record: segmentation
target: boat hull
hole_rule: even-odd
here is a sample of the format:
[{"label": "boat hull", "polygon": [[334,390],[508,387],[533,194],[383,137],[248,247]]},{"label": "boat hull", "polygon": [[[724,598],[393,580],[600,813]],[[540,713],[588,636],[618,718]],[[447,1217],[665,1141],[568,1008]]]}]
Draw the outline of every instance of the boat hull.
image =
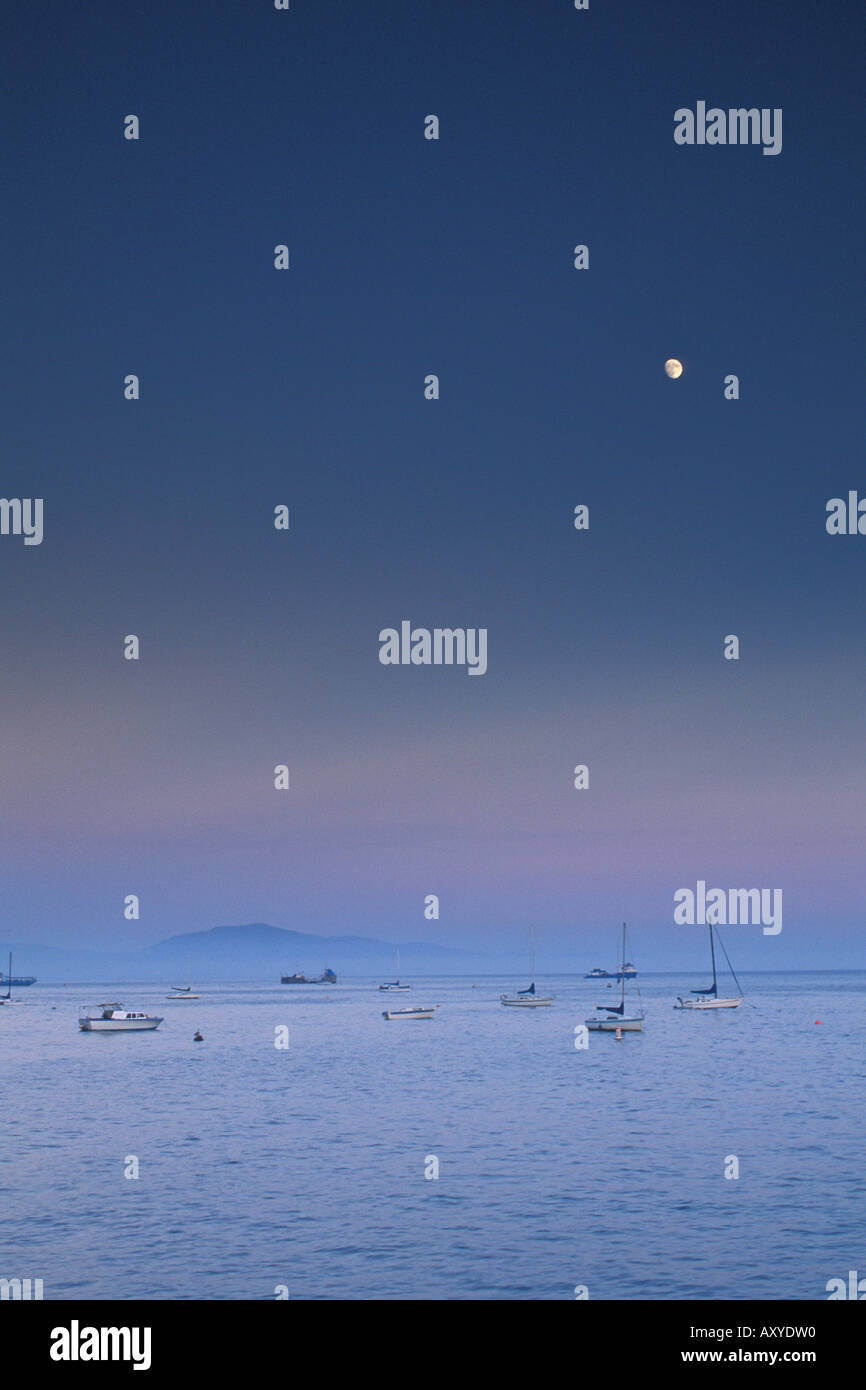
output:
[{"label": "boat hull", "polygon": [[500,1002],[503,1006],[512,1007],[533,1008],[553,1006],[555,1000],[555,996],[547,997],[532,997],[524,999],[505,996],[500,996]]},{"label": "boat hull", "polygon": [[161,1023],[163,1018],[149,1018],[145,1019],[110,1020],[100,1019],[79,1019],[79,1031],[120,1032],[143,1031],[154,1031]]},{"label": "boat hull", "polygon": [[417,1019],[432,1019],[434,1016],[434,1009],[426,1009],[383,1011],[382,1015],[385,1020],[392,1021],[407,1021]]},{"label": "boat hull", "polygon": [[604,1019],[590,1018],[586,1020],[586,1026],[591,1031],[604,1031],[608,1032],[625,1031],[643,1031],[644,1016],[636,1016],[628,1018],[608,1018]]},{"label": "boat hull", "polygon": [[694,1011],[702,1011],[737,1008],[743,1001],[741,998],[705,1001],[696,1001],[679,999],[673,1008]]}]

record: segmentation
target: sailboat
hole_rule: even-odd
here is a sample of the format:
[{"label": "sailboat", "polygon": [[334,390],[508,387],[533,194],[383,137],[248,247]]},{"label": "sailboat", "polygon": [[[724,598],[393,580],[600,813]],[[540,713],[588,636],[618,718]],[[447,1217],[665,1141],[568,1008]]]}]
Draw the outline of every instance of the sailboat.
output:
[{"label": "sailboat", "polygon": [[[699,998],[693,999],[678,997],[677,1003],[673,1007],[679,1009],[701,1010],[737,1008],[743,1001],[743,993],[717,929],[713,924],[708,923],[713,977],[713,983],[709,988],[690,991]],[[714,932],[724,955],[730,971],[739,993],[736,997],[718,998],[717,970],[714,943]]]},{"label": "sailboat", "polygon": [[9,958],[8,983],[6,994],[0,997],[0,1005],[13,1004],[21,1004],[23,1001],[12,997],[12,982],[13,978],[12,969],[12,955],[10,951]]},{"label": "sailboat", "polygon": [[[199,1000],[201,996],[193,993],[191,983],[184,986],[171,985],[172,993],[165,998],[170,1001]],[[190,955],[188,952],[188,966],[187,975],[189,980],[191,975],[190,964]]]},{"label": "sailboat", "polygon": [[619,1005],[597,1004],[597,1009],[606,1011],[607,1017],[601,1017],[597,1014],[585,1020],[587,1028],[591,1031],[602,1031],[615,1032],[619,1038],[624,1031],[642,1031],[646,1013],[641,1008],[626,1015],[625,1008],[625,987],[627,976],[625,968],[627,961],[626,949],[627,927],[623,922],[622,933],[622,963],[619,969],[619,976],[621,983],[621,997]]},{"label": "sailboat", "polygon": [[400,981],[400,953],[398,947],[396,953],[397,965],[396,974],[397,978],[392,982],[387,982],[379,985],[379,990],[383,992],[409,992],[412,987],[408,984],[402,984]]},{"label": "sailboat", "polygon": [[531,985],[526,989],[518,992],[514,995],[500,995],[501,1005],[515,1007],[531,1007],[529,1008],[552,1006],[555,1000],[555,996],[540,996],[536,993],[535,970],[535,939],[534,928],[530,927],[531,940],[532,970]]}]

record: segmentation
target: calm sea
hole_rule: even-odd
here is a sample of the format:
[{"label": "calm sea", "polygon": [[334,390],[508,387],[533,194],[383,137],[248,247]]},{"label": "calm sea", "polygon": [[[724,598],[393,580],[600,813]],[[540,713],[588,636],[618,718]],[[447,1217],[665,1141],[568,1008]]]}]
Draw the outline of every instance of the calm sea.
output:
[{"label": "calm sea", "polygon": [[[308,987],[202,985],[201,1002],[167,1003],[165,986],[35,986],[18,992],[25,1004],[0,1008],[3,1119],[0,1128],[0,1277],[43,1278],[45,1298],[272,1299],[279,1285],[298,1299],[571,1299],[585,1285],[591,1298],[824,1299],[827,1280],[866,1268],[866,1184],[863,1137],[865,973],[741,976],[748,1002],[733,1012],[691,1014],[672,1010],[676,994],[705,980],[655,976],[640,981],[648,1019],[641,1035],[591,1035],[587,1050],[576,1050],[574,1029],[611,990],[576,977],[540,978],[539,988],[557,994],[553,1009],[502,1009],[497,995],[526,981],[422,979],[408,996],[381,996],[372,981]],[[165,1016],[156,1033],[106,1036],[78,1033],[78,1004],[107,998]],[[385,1023],[380,1010],[412,1003],[437,1005],[432,1022]],[[276,1029],[289,1028],[289,1048],[275,1048]],[[739,1161],[739,1178],[724,1177],[732,1155]]]}]

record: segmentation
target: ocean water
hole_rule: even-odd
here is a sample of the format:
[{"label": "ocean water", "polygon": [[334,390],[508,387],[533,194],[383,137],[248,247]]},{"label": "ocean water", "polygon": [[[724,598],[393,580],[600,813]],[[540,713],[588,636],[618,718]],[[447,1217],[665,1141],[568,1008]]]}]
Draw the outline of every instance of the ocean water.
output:
[{"label": "ocean water", "polygon": [[[538,990],[558,996],[550,1010],[505,1010],[497,997],[525,980],[416,979],[411,995],[380,996],[372,980],[308,987],[201,985],[201,1002],[167,1003],[165,986],[35,986],[18,992],[24,1004],[0,1008],[3,1119],[0,1128],[0,1277],[43,1278],[45,1299],[273,1299],[280,1284],[299,1299],[570,1300],[585,1285],[591,1299],[825,1299],[828,1279],[866,1268],[866,1182],[863,1135],[865,973],[742,975],[747,1002],[736,1011],[698,1014],[673,1011],[674,996],[703,978],[641,977],[646,1032],[635,1036],[591,1035],[587,1050],[576,1050],[574,1029],[612,989],[574,976],[540,978]],[[165,1023],[152,1034],[94,1035],[77,1031],[78,1003],[107,998],[164,1015]],[[431,1022],[386,1023],[380,1011],[413,1003],[437,1005]],[[730,1155],[739,1159],[739,1179],[723,1176]],[[280,1026],[289,1027],[288,1050],[273,1045]],[[138,1158],[139,1178],[124,1177],[130,1155]]]}]

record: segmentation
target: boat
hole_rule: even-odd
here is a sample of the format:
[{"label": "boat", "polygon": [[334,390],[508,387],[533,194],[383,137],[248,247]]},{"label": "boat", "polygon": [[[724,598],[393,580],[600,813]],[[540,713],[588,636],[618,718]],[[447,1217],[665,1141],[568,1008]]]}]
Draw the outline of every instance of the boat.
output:
[{"label": "boat", "polygon": [[[699,996],[695,999],[679,997],[673,1008],[704,1011],[708,1010],[737,1008],[743,1001],[743,993],[716,927],[712,924],[708,924],[713,976],[713,984],[705,989],[691,990],[692,995]],[[719,998],[714,940],[714,933],[724,954],[731,974],[739,992],[737,996]]]},{"label": "boat", "polygon": [[631,962],[624,962],[622,966],[618,971],[610,972],[597,967],[584,976],[585,979],[602,979],[619,980],[623,978],[633,978],[637,976],[637,970]]},{"label": "boat", "polygon": [[385,1010],[382,1015],[384,1019],[390,1021],[414,1019],[432,1019],[434,1016],[434,1009],[415,1006],[394,1010]]},{"label": "boat", "polygon": [[378,986],[380,992],[408,992],[412,989],[411,985],[401,983],[400,978],[400,953],[398,947],[396,952],[397,964],[396,974],[398,978],[394,981],[381,984]]},{"label": "boat", "polygon": [[0,986],[6,986],[7,990],[11,987],[25,987],[30,986],[37,982],[37,977],[33,976],[19,976],[5,975],[0,970]]},{"label": "boat", "polygon": [[320,977],[307,977],[299,971],[292,975],[281,975],[281,984],[332,984],[337,982],[337,977],[333,970],[326,968]]},{"label": "boat", "polygon": [[7,989],[5,994],[0,997],[0,1005],[7,1005],[18,1004],[24,1001],[13,998],[12,993],[12,986],[18,982],[12,973],[12,955],[10,951],[9,958],[9,970],[7,978]]},{"label": "boat", "polygon": [[[165,999],[174,1001],[181,1000],[199,1000],[201,996],[192,992],[192,987],[189,983],[184,986],[171,986],[172,993]],[[189,979],[191,974],[190,965],[190,956],[188,953],[188,969],[187,974]]]},{"label": "boat", "polygon": [[555,996],[539,996],[536,992],[535,969],[535,939],[534,928],[531,927],[532,978],[530,986],[526,989],[518,992],[514,995],[500,995],[500,1002],[503,1006],[532,1008],[552,1006],[555,1000]]},{"label": "boat", "polygon": [[120,1005],[111,1003],[97,1006],[102,1011],[98,1014],[87,1014],[79,1017],[79,1031],[120,1032],[143,1031],[154,1031],[161,1023],[163,1018],[151,1016],[142,1011],[129,1011],[122,1009]]},{"label": "boat", "polygon": [[623,922],[622,931],[622,964],[618,973],[621,984],[621,996],[619,1005],[597,1004],[596,1009],[605,1011],[606,1017],[597,1014],[585,1020],[587,1028],[591,1031],[613,1032],[619,1037],[626,1031],[642,1031],[646,1013],[640,1008],[626,1015],[625,1008],[625,983],[628,976],[626,972],[626,950],[627,928]]}]

